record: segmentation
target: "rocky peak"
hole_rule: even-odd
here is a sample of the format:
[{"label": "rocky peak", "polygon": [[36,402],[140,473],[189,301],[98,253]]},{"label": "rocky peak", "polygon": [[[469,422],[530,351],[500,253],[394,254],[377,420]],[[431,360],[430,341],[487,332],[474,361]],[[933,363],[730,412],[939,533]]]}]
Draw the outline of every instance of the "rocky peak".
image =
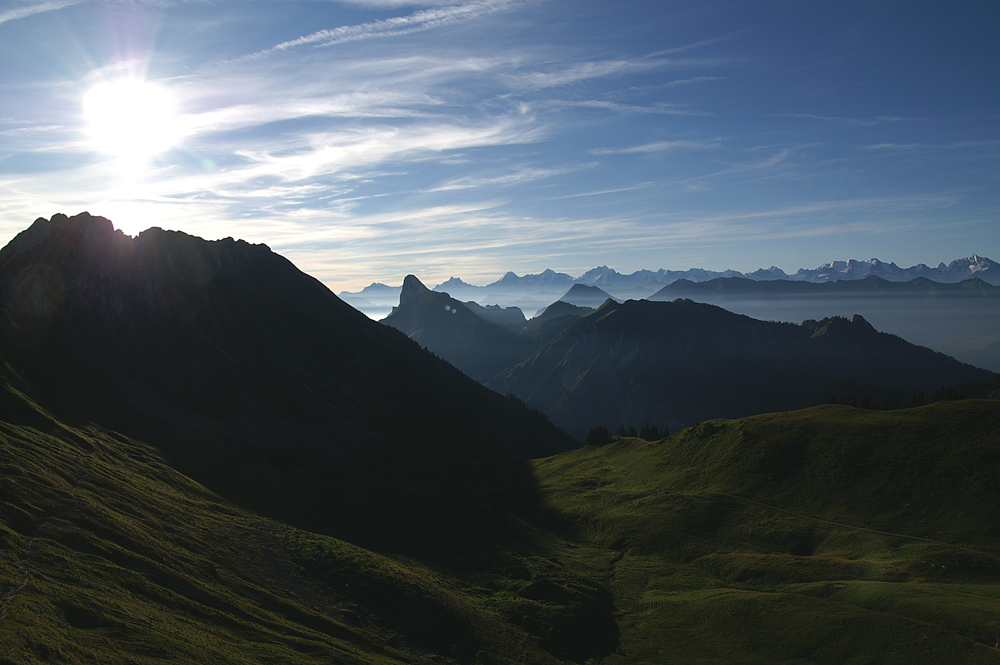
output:
[{"label": "rocky peak", "polygon": [[116,231],[111,221],[104,217],[94,216],[87,212],[82,212],[71,217],[61,213],[54,214],[51,219],[37,218],[31,226],[18,234],[0,252],[0,264],[8,262],[15,256],[21,255],[46,242],[70,251],[84,250],[99,246],[117,245],[129,238],[120,231]]},{"label": "rocky peak", "polygon": [[404,278],[402,286],[401,298],[407,295],[412,295],[429,291],[427,288],[415,275],[409,274]]}]

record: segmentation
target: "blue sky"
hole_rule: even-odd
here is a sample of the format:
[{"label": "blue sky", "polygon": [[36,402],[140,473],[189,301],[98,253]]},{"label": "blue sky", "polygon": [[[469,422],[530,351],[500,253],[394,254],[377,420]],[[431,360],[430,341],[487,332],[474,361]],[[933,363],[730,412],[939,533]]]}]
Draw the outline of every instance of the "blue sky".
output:
[{"label": "blue sky", "polygon": [[[630,2],[537,0],[289,2],[83,2],[48,0],[40,2],[0,1],[0,244],[41,216],[90,210],[131,234],[155,225],[213,239],[230,236],[267,244],[336,290],[357,290],[375,280],[398,285],[409,272],[434,285],[453,275],[484,285],[511,269],[521,275],[550,268],[575,275],[602,263],[626,273],[639,269],[754,269],[776,265],[788,272],[837,259],[877,257],[904,266],[948,261],[975,253],[1000,260],[1000,42],[996,7],[986,2]],[[136,110],[117,115],[83,99],[101,83],[120,91],[113,106]]]}]

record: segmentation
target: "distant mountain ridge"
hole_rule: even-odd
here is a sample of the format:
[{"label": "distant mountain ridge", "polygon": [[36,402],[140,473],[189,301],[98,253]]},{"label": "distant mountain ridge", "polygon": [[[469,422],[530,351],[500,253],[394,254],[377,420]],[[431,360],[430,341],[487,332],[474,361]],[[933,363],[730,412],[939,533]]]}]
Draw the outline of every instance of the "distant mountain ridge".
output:
[{"label": "distant mountain ridge", "polygon": [[990,259],[975,255],[953,261],[946,266],[943,262],[932,268],[922,263],[908,268],[902,268],[891,262],[887,264],[874,257],[865,261],[852,260],[831,262],[812,270],[800,269],[790,276],[774,266],[767,270],[759,270],[744,276],[756,280],[787,279],[798,281],[820,282],[863,279],[870,276],[877,276],[889,281],[904,282],[920,277],[943,283],[956,283],[976,277],[994,285],[1000,285],[1000,265]]},{"label": "distant mountain ridge", "polygon": [[[502,394],[512,393],[548,416],[554,423],[581,438],[591,426],[613,426],[617,423],[652,424],[672,430],[711,418],[735,417],[820,404],[833,395],[865,394],[882,404],[908,403],[911,394],[971,382],[990,383],[996,375],[876,330],[863,316],[824,316],[798,324],[759,320],[671,294],[663,296],[667,302],[643,299],[618,302],[597,287],[575,284],[565,296],[520,326],[493,322],[475,311],[480,307],[425,288],[413,275],[406,278],[399,306],[382,323],[394,327],[473,378]],[[704,283],[676,282],[712,294],[725,284],[764,290],[822,291],[833,294],[848,286],[864,293],[888,286],[890,291],[904,291],[922,302],[931,284],[942,290],[960,292],[965,300],[1000,302],[1000,289],[975,279],[956,285],[942,285],[921,279],[898,285],[872,276],[864,282],[810,284],[785,281],[760,283],[743,278],[727,278]]]},{"label": "distant mountain ridge", "polygon": [[898,335],[916,344],[930,347],[968,363],[993,370],[1000,370],[1000,290],[977,276],[954,284],[918,277],[905,282],[891,281],[873,274],[863,278],[821,282],[794,281],[788,279],[756,281],[742,277],[723,278],[701,282],[677,280],[647,298],[652,301],[669,301],[681,298],[717,305],[734,312],[760,319],[799,322],[809,319],[860,314],[880,330]]},{"label": "distant mountain ridge", "polygon": [[934,297],[940,295],[951,295],[1000,298],[1000,286],[994,286],[977,276],[960,282],[937,282],[922,276],[904,281],[889,280],[877,275],[870,275],[863,278],[822,282],[799,281],[787,279],[755,280],[744,277],[721,278],[700,282],[689,280],[678,280],[664,287],[646,299],[657,301],[672,300],[676,298],[695,298],[700,295],[711,294],[721,296],[731,295],[763,297],[770,296],[792,296],[816,298],[828,295],[874,294],[911,295],[926,297]]},{"label": "distant mountain ridge", "polygon": [[[697,283],[723,278],[743,278],[755,281],[789,280],[799,282],[821,283],[863,279],[873,276],[892,282],[906,282],[920,277],[942,283],[957,283],[976,277],[993,286],[1000,286],[1000,264],[986,257],[975,255],[930,267],[922,263],[906,268],[874,258],[866,260],[833,261],[812,269],[801,268],[790,274],[775,266],[746,273],[734,270],[716,271],[694,268],[682,271],[660,269],[656,271],[642,269],[626,275],[604,265],[589,270],[577,277],[547,269],[537,274],[518,275],[509,271],[500,279],[485,286],[472,285],[455,276],[431,289],[446,293],[461,301],[475,301],[481,304],[516,305],[530,311],[531,305],[542,308],[564,294],[575,284],[598,287],[619,299],[643,299],[679,279]],[[375,283],[357,292],[340,292],[340,297],[363,311],[376,308],[385,310],[397,304],[400,288]]]}]

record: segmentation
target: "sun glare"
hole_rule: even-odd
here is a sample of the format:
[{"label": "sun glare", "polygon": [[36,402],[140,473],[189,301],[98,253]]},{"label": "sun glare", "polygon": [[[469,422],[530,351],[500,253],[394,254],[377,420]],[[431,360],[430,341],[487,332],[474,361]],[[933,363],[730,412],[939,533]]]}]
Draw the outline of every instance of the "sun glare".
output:
[{"label": "sun glare", "polygon": [[169,92],[163,86],[136,79],[123,79],[115,81],[99,83],[91,88],[83,98],[83,112],[95,147],[100,151],[111,154],[121,161],[131,163],[141,163],[171,147],[177,139],[175,103]]}]

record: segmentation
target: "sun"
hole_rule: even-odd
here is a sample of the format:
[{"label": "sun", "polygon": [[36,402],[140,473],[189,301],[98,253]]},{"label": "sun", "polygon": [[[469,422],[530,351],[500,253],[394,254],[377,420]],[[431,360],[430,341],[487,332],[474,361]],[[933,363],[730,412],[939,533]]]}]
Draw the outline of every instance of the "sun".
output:
[{"label": "sun", "polygon": [[94,147],[115,157],[122,162],[131,164],[142,163],[171,147],[178,139],[176,112],[176,105],[173,97],[164,86],[139,79],[126,78],[114,81],[107,81],[96,84],[83,97],[83,114],[89,126],[91,137]]}]

